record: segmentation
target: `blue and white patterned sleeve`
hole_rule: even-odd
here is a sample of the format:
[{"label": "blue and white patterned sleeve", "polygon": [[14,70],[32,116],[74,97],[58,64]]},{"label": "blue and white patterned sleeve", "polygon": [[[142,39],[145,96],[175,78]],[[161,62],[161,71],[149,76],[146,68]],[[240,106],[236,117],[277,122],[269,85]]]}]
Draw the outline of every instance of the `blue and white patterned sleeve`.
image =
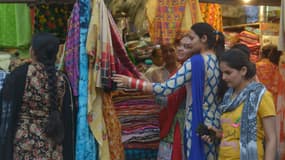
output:
[{"label": "blue and white patterned sleeve", "polygon": [[162,96],[166,96],[172,93],[179,88],[183,86],[185,86],[183,85],[191,80],[192,73],[191,64],[191,58],[184,62],[184,63],[181,67],[174,75],[164,82],[162,83],[152,83],[153,91],[154,94],[157,95]]}]

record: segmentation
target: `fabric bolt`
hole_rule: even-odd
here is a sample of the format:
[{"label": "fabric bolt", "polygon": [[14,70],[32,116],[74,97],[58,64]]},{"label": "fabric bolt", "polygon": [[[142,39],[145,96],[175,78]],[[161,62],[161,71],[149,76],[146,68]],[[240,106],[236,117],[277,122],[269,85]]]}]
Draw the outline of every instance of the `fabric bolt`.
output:
[{"label": "fabric bolt", "polygon": [[69,20],[69,24],[68,28],[66,41],[65,52],[66,55],[64,60],[65,62],[65,70],[68,76],[72,86],[74,96],[78,96],[78,91],[79,71],[79,57],[80,29],[79,7],[79,6],[78,2],[76,2],[71,13],[71,16]]},{"label": "fabric bolt", "polygon": [[[219,82],[220,74],[217,57],[211,54],[207,54],[203,56],[205,64],[205,70],[207,77],[205,81],[204,98],[203,108],[204,124],[214,126],[218,129],[220,126],[218,118],[220,114],[218,107],[217,95],[216,94]],[[185,126],[188,131],[194,130],[197,128],[192,128],[191,124],[192,118],[192,102],[191,87],[190,83],[192,75],[191,62],[192,64],[191,58],[184,62],[183,66],[178,70],[178,72],[165,82],[161,84],[157,83],[153,83],[153,90],[156,95],[167,95],[173,92],[178,88],[185,85],[187,90],[186,107],[186,117]],[[204,144],[205,155],[207,159],[217,159],[217,144],[213,143],[214,144],[208,144]],[[185,145],[187,145],[188,150],[184,150],[187,154],[187,158],[190,157],[190,150],[192,146],[191,143],[191,134],[185,137],[184,141],[186,141]]]},{"label": "fabric bolt", "polygon": [[126,160],[156,160],[157,154],[157,150],[153,149],[127,149],[126,151],[125,149],[125,154]]},{"label": "fabric bolt", "polygon": [[27,47],[29,44],[31,39],[32,33],[30,13],[29,7],[25,4],[5,4],[5,3],[0,5],[0,47],[10,48],[11,47],[15,48],[18,47]]},{"label": "fabric bolt", "polygon": [[94,137],[89,128],[88,123],[86,120],[87,119],[88,85],[88,58],[86,52],[86,41],[88,29],[88,25],[90,20],[90,9],[89,0],[79,0],[80,14],[79,13],[80,19],[80,42],[79,57],[80,61],[79,66],[79,85],[78,90],[79,88],[78,95],[79,93],[78,102],[78,108],[76,138],[76,159],[93,160],[97,160],[99,155],[98,154],[98,145]]}]

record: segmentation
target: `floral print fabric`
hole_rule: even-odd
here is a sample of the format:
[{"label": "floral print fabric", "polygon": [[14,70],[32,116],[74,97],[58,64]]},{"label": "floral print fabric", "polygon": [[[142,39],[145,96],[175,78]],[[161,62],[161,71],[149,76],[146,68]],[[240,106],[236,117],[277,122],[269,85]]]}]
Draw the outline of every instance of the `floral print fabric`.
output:
[{"label": "floral print fabric", "polygon": [[[29,66],[27,75],[25,89],[24,93],[23,102],[19,112],[19,119],[16,125],[16,131],[14,141],[14,152],[13,156],[15,160],[30,159],[63,160],[62,150],[62,146],[54,144],[51,140],[47,138],[44,132],[45,124],[46,124],[50,109],[49,104],[49,97],[47,81],[47,75],[43,68],[42,64],[33,64]],[[58,96],[57,94],[59,104],[62,104],[62,100],[64,95],[65,89],[65,82],[63,76],[59,76],[57,82]]]}]

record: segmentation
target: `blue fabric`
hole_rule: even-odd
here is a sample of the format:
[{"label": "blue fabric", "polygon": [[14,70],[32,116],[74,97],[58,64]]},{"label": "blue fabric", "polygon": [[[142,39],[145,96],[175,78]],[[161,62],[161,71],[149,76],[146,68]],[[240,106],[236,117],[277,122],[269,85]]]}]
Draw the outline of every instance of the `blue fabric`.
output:
[{"label": "blue fabric", "polygon": [[243,160],[257,160],[258,158],[257,147],[256,140],[257,142],[257,113],[261,99],[266,89],[261,83],[253,82],[248,85],[233,99],[231,98],[234,91],[231,87],[227,92],[226,92],[224,97],[221,106],[223,112],[230,112],[234,110],[244,102],[244,106],[242,112],[241,118],[240,137],[240,159]]},{"label": "blue fabric", "polygon": [[79,0],[80,12],[80,51],[79,60],[80,58],[79,67],[79,72],[80,70],[79,77],[80,75],[79,82],[79,105],[77,119],[77,123],[76,146],[76,160],[98,160],[98,146],[96,141],[88,125],[87,120],[87,113],[88,91],[88,57],[86,51],[86,40],[87,36],[90,17],[90,4],[89,0]]},{"label": "blue fabric", "polygon": [[199,54],[196,54],[198,55],[194,55],[191,59],[192,59],[191,67],[192,65],[192,75],[193,75],[191,80],[192,84],[192,113],[192,121],[191,126],[192,124],[192,131],[191,129],[192,135],[191,139],[192,143],[191,148],[190,157],[188,157],[188,160],[205,160],[204,146],[204,142],[203,141],[195,132],[195,131],[199,124],[204,123],[203,112],[203,107],[202,109],[203,103],[204,86],[205,76],[205,68],[204,61],[203,57]]}]

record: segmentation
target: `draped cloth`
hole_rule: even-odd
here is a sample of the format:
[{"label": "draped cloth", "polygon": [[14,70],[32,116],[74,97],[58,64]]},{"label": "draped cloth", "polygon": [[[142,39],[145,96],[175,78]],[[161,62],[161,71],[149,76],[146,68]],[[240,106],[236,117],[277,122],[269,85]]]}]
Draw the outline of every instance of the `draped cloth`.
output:
[{"label": "draped cloth", "polygon": [[169,43],[173,42],[178,32],[188,31],[193,24],[198,22],[202,22],[202,18],[201,14],[198,0],[187,0],[171,1],[165,0],[161,1],[155,0],[149,0],[146,4],[146,15],[148,20],[149,26],[149,30],[150,36],[152,41],[156,43]]},{"label": "draped cloth", "polygon": [[79,9],[79,5],[77,1],[74,5],[69,22],[68,31],[66,41],[66,48],[65,46],[66,55],[64,60],[65,62],[65,69],[69,79],[72,86],[74,96],[78,96],[78,91],[79,71],[79,53],[80,33],[80,28]]},{"label": "draped cloth", "polygon": [[261,99],[266,90],[266,89],[261,83],[253,82],[249,84],[233,99],[231,98],[233,95],[234,90],[231,88],[226,92],[221,105],[222,112],[228,112],[232,111],[241,104],[244,103],[244,106],[242,112],[241,118],[240,145],[240,156],[241,160],[258,159],[257,148],[257,126],[256,128],[257,120],[257,113]]},{"label": "draped cloth", "polygon": [[[192,68],[192,73],[193,75],[191,80],[192,86],[192,119],[191,123],[192,127],[191,131],[189,131],[188,132],[186,128],[186,139],[187,141],[187,137],[191,137],[192,146],[194,147],[188,148],[186,149],[190,151],[190,155],[191,156],[187,155],[187,160],[191,160],[198,159],[205,160],[206,158],[204,151],[204,143],[200,137],[196,134],[196,130],[199,124],[203,124],[204,123],[203,112],[203,107],[202,109],[203,104],[204,90],[205,72],[205,68],[204,61],[203,57],[199,54],[192,56],[192,64],[191,62]],[[192,133],[192,136],[188,136],[190,132]]]},{"label": "draped cloth", "polygon": [[76,146],[76,159],[81,160],[97,160],[98,158],[97,143],[94,138],[94,137],[89,128],[87,121],[87,113],[88,91],[88,58],[86,52],[86,40],[90,18],[90,4],[89,0],[79,0],[80,14],[80,40],[79,57],[80,61],[79,66],[79,87],[78,89],[79,95],[77,123]]}]

